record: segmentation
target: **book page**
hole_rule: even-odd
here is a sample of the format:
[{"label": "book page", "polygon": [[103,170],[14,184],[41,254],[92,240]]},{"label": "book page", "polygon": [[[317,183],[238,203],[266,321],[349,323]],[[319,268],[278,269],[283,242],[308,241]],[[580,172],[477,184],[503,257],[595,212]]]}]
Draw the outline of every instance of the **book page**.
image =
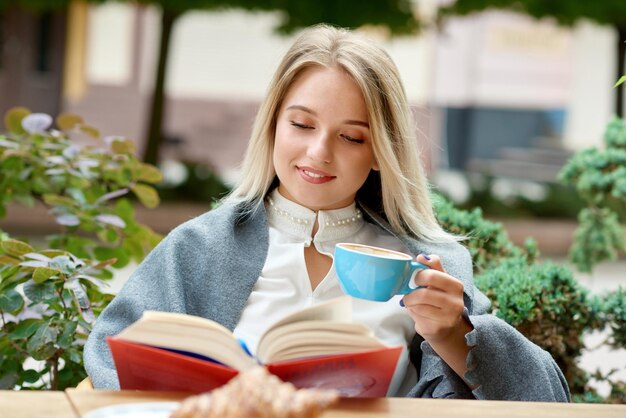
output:
[{"label": "book page", "polygon": [[256,364],[255,360],[247,354],[229,330],[216,322],[203,318],[185,314],[164,312],[146,311],[141,318],[118,334],[117,338],[138,343],[164,348],[186,351],[204,356],[239,370],[244,370]]},{"label": "book page", "polygon": [[264,363],[293,359],[306,356],[317,356],[321,355],[365,351],[385,346],[375,337],[367,326],[361,324],[341,322],[323,321],[305,321],[298,323],[293,323],[274,329],[272,333],[266,335],[265,340],[259,346],[257,357]]},{"label": "book page", "polygon": [[265,335],[274,329],[284,325],[296,322],[315,320],[351,322],[352,309],[351,298],[348,296],[343,296],[308,307],[288,315],[271,326],[266,330]]},{"label": "book page", "polygon": [[308,353],[308,355],[321,355],[354,351],[356,352],[385,346],[376,339],[370,329],[366,325],[351,323],[351,297],[343,296],[293,313],[277,322],[266,331],[259,341],[257,351],[257,357],[263,363],[286,359],[297,358],[297,353]]}]

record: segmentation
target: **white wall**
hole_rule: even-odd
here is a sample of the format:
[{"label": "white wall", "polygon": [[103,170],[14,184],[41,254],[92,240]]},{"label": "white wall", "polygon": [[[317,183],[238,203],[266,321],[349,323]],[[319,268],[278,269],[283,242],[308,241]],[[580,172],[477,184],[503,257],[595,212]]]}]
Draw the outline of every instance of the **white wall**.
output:
[{"label": "white wall", "polygon": [[437,37],[436,44],[434,103],[444,106],[470,106],[532,108],[552,108],[565,107],[570,98],[571,84],[572,37],[569,31],[558,27],[547,20],[538,22],[528,17],[506,12],[487,12],[467,18],[452,18]]},{"label": "white wall", "polygon": [[[597,143],[611,114],[614,77],[614,35],[610,29],[589,24],[581,24],[572,31],[560,28],[548,21],[537,22],[527,17],[504,12],[489,12],[468,18],[451,20],[442,33],[427,32],[420,37],[408,37],[379,40],[397,63],[411,102],[418,105],[455,106],[491,106],[529,108],[547,108],[563,107],[568,110],[565,145],[575,149]],[[276,35],[273,30],[277,17],[272,13],[222,12],[195,12],[184,15],[175,28],[169,63],[167,89],[170,97],[244,100],[253,101],[261,99],[277,62],[293,38]],[[89,84],[123,85],[132,77],[133,58],[138,55],[140,71],[138,77],[142,91],[148,92],[152,84],[159,32],[158,12],[153,8],[143,7],[140,13],[141,29],[134,28],[136,8],[126,4],[108,3],[92,7],[90,14],[87,65],[86,71]],[[142,48],[138,51],[132,51],[134,36],[140,36]]]},{"label": "white wall", "polygon": [[88,18],[87,35],[86,77],[89,83],[108,85],[122,85],[128,83],[132,76],[132,56],[136,53],[133,49],[133,22],[135,10],[132,5],[109,2],[90,9]]},{"label": "white wall", "polygon": [[612,28],[605,26],[600,26],[586,22],[576,26],[573,35],[574,50],[572,67],[573,79],[571,91],[571,99],[568,103],[564,140],[565,147],[575,150],[601,144],[604,131],[606,125],[614,113],[614,97],[615,91],[612,87],[617,80],[614,68],[616,67],[615,45],[617,41],[617,35]]},{"label": "white wall", "polygon": [[[243,99],[260,100],[280,59],[291,43],[295,35],[285,36],[276,34],[273,29],[278,23],[278,15],[270,13],[247,13],[236,11],[208,12],[197,11],[184,14],[174,27],[168,70],[167,88],[172,97],[184,98]],[[139,77],[142,90],[146,91],[152,85],[159,37],[159,15],[155,8],[146,7],[141,10],[141,27],[137,36],[141,36],[142,48],[138,51],[132,51],[136,8],[125,4],[108,3],[91,8],[89,19],[87,74],[89,82],[97,84],[121,85],[128,82],[131,76],[133,54],[138,54],[141,68]],[[430,94],[430,52],[427,37],[412,37],[377,39],[388,51],[399,67],[410,101],[418,103],[426,102]]]}]

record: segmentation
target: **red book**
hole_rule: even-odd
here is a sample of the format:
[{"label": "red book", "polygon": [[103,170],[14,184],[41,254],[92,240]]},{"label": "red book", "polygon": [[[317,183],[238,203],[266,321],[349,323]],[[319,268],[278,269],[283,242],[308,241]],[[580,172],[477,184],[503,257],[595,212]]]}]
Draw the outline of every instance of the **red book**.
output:
[{"label": "red book", "polygon": [[343,297],[296,312],[273,325],[260,339],[256,357],[252,357],[235,338],[229,330],[210,320],[183,314],[147,311],[143,317],[116,336],[107,338],[122,389],[181,391],[196,393],[207,392],[226,383],[241,371],[260,363],[265,365],[271,373],[299,388],[315,387],[340,390],[341,396],[354,397],[382,397],[386,394],[402,350],[400,346],[388,347],[379,342],[366,326],[337,319],[351,317],[350,297]]}]

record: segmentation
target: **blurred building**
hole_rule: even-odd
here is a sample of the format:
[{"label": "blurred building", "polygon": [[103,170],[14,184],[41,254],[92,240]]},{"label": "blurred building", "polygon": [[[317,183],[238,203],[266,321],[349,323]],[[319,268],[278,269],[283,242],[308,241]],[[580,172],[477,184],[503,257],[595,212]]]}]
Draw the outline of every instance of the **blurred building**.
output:
[{"label": "blurred building", "polygon": [[[468,18],[451,20],[441,32],[427,31],[419,37],[380,39],[400,68],[416,117],[416,130],[434,166],[509,173],[515,175],[515,170],[549,177],[551,169],[526,164],[535,160],[557,166],[569,149],[577,149],[597,143],[611,114],[613,70],[613,36],[610,29],[586,24],[568,30],[511,13],[491,12]],[[106,135],[122,135],[137,140],[140,148],[145,131],[159,39],[159,14],[154,8],[111,2],[95,7],[76,2],[68,11],[35,16],[19,11],[8,11],[0,20],[3,50],[0,60],[0,113],[17,104],[53,114],[65,111],[77,112]],[[292,39],[274,34],[277,14],[232,12],[195,12],[184,15],[175,27],[168,68],[164,155],[168,158],[206,162],[225,177],[231,176],[242,157],[255,113],[275,66]],[[428,14],[438,1],[419,2]]]}]

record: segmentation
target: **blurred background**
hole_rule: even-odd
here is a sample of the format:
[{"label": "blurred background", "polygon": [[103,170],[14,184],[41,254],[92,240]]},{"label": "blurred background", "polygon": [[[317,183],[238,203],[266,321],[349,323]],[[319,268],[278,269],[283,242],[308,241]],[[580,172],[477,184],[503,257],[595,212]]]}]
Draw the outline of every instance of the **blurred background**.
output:
[{"label": "blurred background", "polygon": [[[165,202],[200,202],[200,206],[184,205],[192,214],[177,209],[177,216],[146,215],[161,233],[206,208],[206,204],[225,192],[236,177],[255,114],[276,64],[301,26],[322,21],[364,25],[361,29],[387,49],[399,67],[416,120],[416,130],[434,186],[462,207],[481,206],[488,217],[507,220],[513,240],[520,243],[527,235],[537,236],[543,253],[565,253],[581,203],[574,192],[558,183],[557,172],[574,151],[600,144],[606,123],[623,109],[620,88],[613,88],[624,60],[625,17],[610,13],[610,0],[572,9],[565,0],[544,10],[526,1],[497,2],[510,10],[492,9],[489,1],[399,0],[391,11],[371,1],[366,8],[359,2],[308,2],[163,0],[159,1],[0,0],[0,114],[17,105],[55,116],[62,112],[74,112],[101,130],[102,135],[132,138],[145,162],[158,163],[166,177],[159,190]],[[551,220],[538,226],[524,221],[530,218]]]},{"label": "blurred background", "polygon": [[[101,130],[103,136],[122,136],[134,140],[145,161],[158,164],[166,177],[159,190],[165,202],[200,202],[174,211],[178,216],[147,215],[161,233],[207,208],[206,204],[225,192],[236,177],[254,117],[276,64],[298,32],[298,25],[341,19],[359,6],[359,2],[342,2],[343,10],[329,10],[333,2],[285,2],[278,11],[272,2],[154,1],[58,1],[24,0],[4,2],[0,16],[0,114],[17,105],[55,116],[63,112],[74,112]],[[566,7],[556,16],[537,19],[524,12],[490,9],[488,1],[458,1],[459,9],[440,20],[440,7],[455,6],[455,2],[440,0],[415,0],[401,3],[418,24],[411,26],[386,9],[374,17],[365,15],[363,30],[387,49],[399,67],[415,117],[417,132],[433,184],[461,207],[481,206],[488,217],[508,221],[509,232],[516,243],[535,235],[544,253],[560,254],[566,252],[581,203],[573,191],[557,183],[557,173],[573,151],[600,144],[606,124],[618,111],[614,83],[619,77],[618,60],[623,58],[618,22],[601,24],[595,15],[577,15]],[[466,12],[467,5],[479,11],[468,16],[454,16]],[[548,223],[526,222],[530,219],[550,219]]]},{"label": "blurred background", "polygon": [[[537,239],[542,255],[564,263],[582,203],[573,189],[563,186],[556,177],[572,153],[591,146],[600,146],[606,125],[616,115],[623,115],[623,86],[612,87],[624,72],[626,13],[618,0],[597,0],[593,2],[555,1],[410,0],[393,2],[331,1],[240,1],[164,0],[158,1],[0,0],[0,115],[16,105],[55,116],[63,112],[77,113],[107,137],[123,136],[134,140],[140,157],[161,167],[165,179],[158,187],[163,203],[155,210],[137,209],[139,219],[161,233],[207,210],[235,181],[257,109],[276,65],[302,26],[322,21],[358,27],[386,48],[398,66],[415,116],[415,127],[433,187],[463,208],[481,207],[486,217],[503,223],[513,242],[522,243],[528,236]],[[19,234],[44,234],[57,227],[42,207],[9,211],[0,226]],[[592,274],[577,273],[581,281],[593,291],[613,289],[624,282],[625,260],[601,263]],[[585,360],[592,368],[626,360],[603,351]],[[120,273],[126,278],[133,265]],[[494,10],[491,2],[507,8]],[[382,6],[394,3],[391,11]]]}]

